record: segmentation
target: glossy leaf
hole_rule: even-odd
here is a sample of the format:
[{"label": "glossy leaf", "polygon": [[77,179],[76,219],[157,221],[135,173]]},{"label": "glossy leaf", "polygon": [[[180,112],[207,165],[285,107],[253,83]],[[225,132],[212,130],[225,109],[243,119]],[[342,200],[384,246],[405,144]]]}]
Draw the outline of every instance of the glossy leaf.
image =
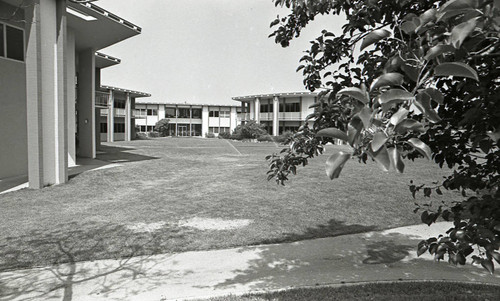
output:
[{"label": "glossy leaf", "polygon": [[317,132],[316,136],[320,137],[324,137],[340,139],[344,141],[348,141],[348,138],[346,133],[336,128],[325,128],[327,129],[323,129]]},{"label": "glossy leaf", "polygon": [[423,124],[415,120],[411,119],[404,119],[395,126],[394,131],[400,134],[404,134],[408,131],[410,131],[424,133],[426,132],[425,128]]},{"label": "glossy leaf", "polygon": [[413,33],[416,29],[419,26],[412,21],[406,21],[401,24],[401,30],[407,34]]},{"label": "glossy leaf", "polygon": [[372,110],[371,109],[367,107],[363,107],[360,112],[357,113],[357,115],[361,120],[363,124],[365,129],[369,128],[371,125]]},{"label": "glossy leaf", "polygon": [[418,82],[419,70],[418,68],[408,64],[405,64],[401,66],[401,68],[404,72],[413,82]]},{"label": "glossy leaf", "polygon": [[475,28],[477,23],[478,17],[477,17],[457,25],[452,29],[450,39],[450,44],[456,48],[460,48],[464,40],[473,32]]},{"label": "glossy leaf", "polygon": [[384,171],[389,171],[391,165],[387,149],[384,145],[382,148],[381,148],[376,152],[372,151],[371,148],[368,148],[367,153],[373,158],[380,168]]},{"label": "glossy leaf", "polygon": [[392,115],[390,119],[390,123],[393,125],[397,125],[400,121],[406,118],[409,112],[406,108],[402,107],[397,111],[397,112]]},{"label": "glossy leaf", "polygon": [[481,262],[481,266],[482,266],[492,274],[494,273],[494,265],[492,261],[493,260],[483,259]]},{"label": "glossy leaf", "polygon": [[427,60],[431,60],[445,53],[453,52],[457,50],[452,46],[447,44],[438,44],[429,49],[424,58]]},{"label": "glossy leaf", "polygon": [[338,95],[346,95],[350,97],[354,98],[365,104],[369,101],[369,97],[366,91],[361,90],[360,88],[354,87],[347,87],[337,92]]},{"label": "glossy leaf", "polygon": [[406,101],[413,100],[414,98],[413,94],[404,90],[400,89],[392,89],[387,91],[380,95],[379,100],[379,101],[382,105],[382,108],[384,112],[389,111],[387,110],[395,104],[400,103]]},{"label": "glossy leaf", "polygon": [[387,149],[387,150],[391,164],[391,165],[397,172],[402,173],[404,172],[404,168],[405,166],[400,154],[397,149],[398,148],[392,147],[390,148]]},{"label": "glossy leaf", "polygon": [[477,0],[452,0],[447,2],[442,6],[439,9],[437,13],[437,21],[444,20],[458,14],[473,10],[477,7]]},{"label": "glossy leaf", "polygon": [[415,105],[422,111],[428,120],[434,123],[441,121],[441,119],[435,110],[432,108],[431,103],[431,98],[428,94],[424,92],[421,92],[417,94]]},{"label": "glossy leaf", "polygon": [[388,139],[387,135],[383,132],[380,131],[376,133],[375,134],[371,143],[371,147],[374,152],[377,152],[385,143]]},{"label": "glossy leaf", "polygon": [[350,159],[351,155],[351,154],[341,151],[340,151],[333,154],[327,159],[326,164],[326,172],[329,178],[333,180],[334,178],[338,178],[346,162]]},{"label": "glossy leaf", "polygon": [[363,123],[359,117],[357,118],[352,118],[348,125],[348,144],[352,146],[356,144],[356,141],[363,127]]},{"label": "glossy leaf", "polygon": [[464,77],[474,79],[479,82],[478,73],[468,65],[464,63],[460,62],[450,62],[448,63],[443,63],[439,65],[435,68],[434,73],[437,76],[449,76]]},{"label": "glossy leaf", "polygon": [[419,152],[427,158],[427,159],[431,159],[432,153],[430,147],[419,139],[417,138],[412,138],[408,140],[408,143],[412,146]]},{"label": "glossy leaf", "polygon": [[426,88],[423,92],[429,95],[432,100],[439,104],[443,104],[444,98],[443,94],[438,90],[434,88]]},{"label": "glossy leaf", "polygon": [[398,86],[402,84],[404,80],[404,76],[401,74],[396,72],[392,72],[390,73],[386,73],[380,76],[374,80],[369,90],[373,90],[380,87],[389,86]]},{"label": "glossy leaf", "polygon": [[385,29],[377,29],[366,35],[362,42],[360,49],[361,51],[365,48],[381,40],[390,36],[391,35],[390,31],[389,31]]}]

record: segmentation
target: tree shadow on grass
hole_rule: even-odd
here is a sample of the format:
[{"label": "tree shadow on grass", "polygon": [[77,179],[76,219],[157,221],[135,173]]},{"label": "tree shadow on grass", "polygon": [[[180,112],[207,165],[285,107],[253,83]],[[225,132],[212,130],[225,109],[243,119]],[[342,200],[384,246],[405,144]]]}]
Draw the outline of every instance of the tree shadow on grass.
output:
[{"label": "tree shadow on grass", "polygon": [[136,149],[133,148],[104,145],[101,145],[98,153],[95,157],[99,160],[116,163],[121,162],[131,162],[142,161],[147,160],[160,159],[159,157],[148,156],[139,154],[132,152]]},{"label": "tree shadow on grass", "polygon": [[166,271],[161,275],[154,275],[147,273],[159,263],[151,254],[159,253],[162,249],[163,240],[173,238],[176,234],[161,236],[151,232],[135,233],[123,226],[95,225],[71,223],[67,225],[61,225],[58,231],[47,233],[34,230],[31,234],[14,238],[10,237],[6,239],[5,243],[0,242],[0,300],[12,300],[16,299],[27,300],[57,299],[65,301],[72,300],[75,286],[92,282],[92,293],[102,296],[118,291],[128,296],[140,293],[126,287],[128,282],[134,281],[138,278],[144,278],[144,283],[140,290],[151,289],[172,271]]}]

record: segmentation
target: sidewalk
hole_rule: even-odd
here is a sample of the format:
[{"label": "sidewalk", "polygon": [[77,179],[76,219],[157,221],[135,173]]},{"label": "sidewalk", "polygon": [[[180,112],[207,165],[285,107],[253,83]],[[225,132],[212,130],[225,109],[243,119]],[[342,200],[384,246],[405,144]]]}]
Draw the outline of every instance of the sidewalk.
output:
[{"label": "sidewalk", "polygon": [[444,232],[448,227],[448,223],[439,223],[430,227],[419,225],[383,231],[311,240],[285,244],[265,245],[219,250],[137,257],[127,260],[105,260],[64,265],[60,266],[0,273],[0,300],[154,300],[158,301],[197,298],[308,286],[351,283],[370,281],[413,280],[447,280],[500,284],[500,274],[491,275],[481,267],[470,265],[456,267],[445,262],[434,262],[429,254],[416,258],[416,245],[421,239]]}]

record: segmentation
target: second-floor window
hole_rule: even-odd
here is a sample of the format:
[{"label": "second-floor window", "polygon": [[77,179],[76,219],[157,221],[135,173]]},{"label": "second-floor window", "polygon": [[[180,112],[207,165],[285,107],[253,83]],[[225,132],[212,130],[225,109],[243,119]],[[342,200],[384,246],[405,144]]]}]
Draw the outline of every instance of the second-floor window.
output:
[{"label": "second-floor window", "polygon": [[147,115],[150,116],[156,116],[158,115],[157,110],[158,109],[147,109]]},{"label": "second-floor window", "polygon": [[3,57],[19,61],[24,61],[24,31],[21,29],[7,25],[7,24],[0,23],[0,57]]},{"label": "second-floor window", "polygon": [[209,112],[209,117],[219,117],[219,111],[211,110]]},{"label": "second-floor window", "polygon": [[170,118],[175,118],[176,116],[176,108],[174,107],[175,108],[170,107],[166,107],[165,110],[165,117]]}]

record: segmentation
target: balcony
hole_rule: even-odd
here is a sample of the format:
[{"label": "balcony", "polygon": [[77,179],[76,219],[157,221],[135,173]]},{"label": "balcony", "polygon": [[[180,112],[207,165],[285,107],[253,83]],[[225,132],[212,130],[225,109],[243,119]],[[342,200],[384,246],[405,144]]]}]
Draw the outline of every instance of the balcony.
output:
[{"label": "balcony", "polygon": [[146,114],[147,112],[145,110],[135,109],[133,110],[132,111],[132,117],[135,118],[146,118],[147,115]]},{"label": "balcony", "polygon": [[122,108],[115,108],[114,111],[114,116],[119,116],[123,117],[126,116],[126,110]]},{"label": "balcony", "polygon": [[250,119],[250,114],[248,113],[238,113],[237,115],[237,119],[240,121],[249,121]]},{"label": "balcony", "polygon": [[105,108],[108,106],[110,95],[109,93],[102,92],[96,91],[95,94],[95,105],[96,107]]},{"label": "balcony", "polygon": [[279,112],[279,120],[301,120],[301,113],[299,112]]},{"label": "balcony", "polygon": [[268,112],[270,113],[260,113],[259,116],[261,121],[266,121],[273,120],[273,112]]}]

